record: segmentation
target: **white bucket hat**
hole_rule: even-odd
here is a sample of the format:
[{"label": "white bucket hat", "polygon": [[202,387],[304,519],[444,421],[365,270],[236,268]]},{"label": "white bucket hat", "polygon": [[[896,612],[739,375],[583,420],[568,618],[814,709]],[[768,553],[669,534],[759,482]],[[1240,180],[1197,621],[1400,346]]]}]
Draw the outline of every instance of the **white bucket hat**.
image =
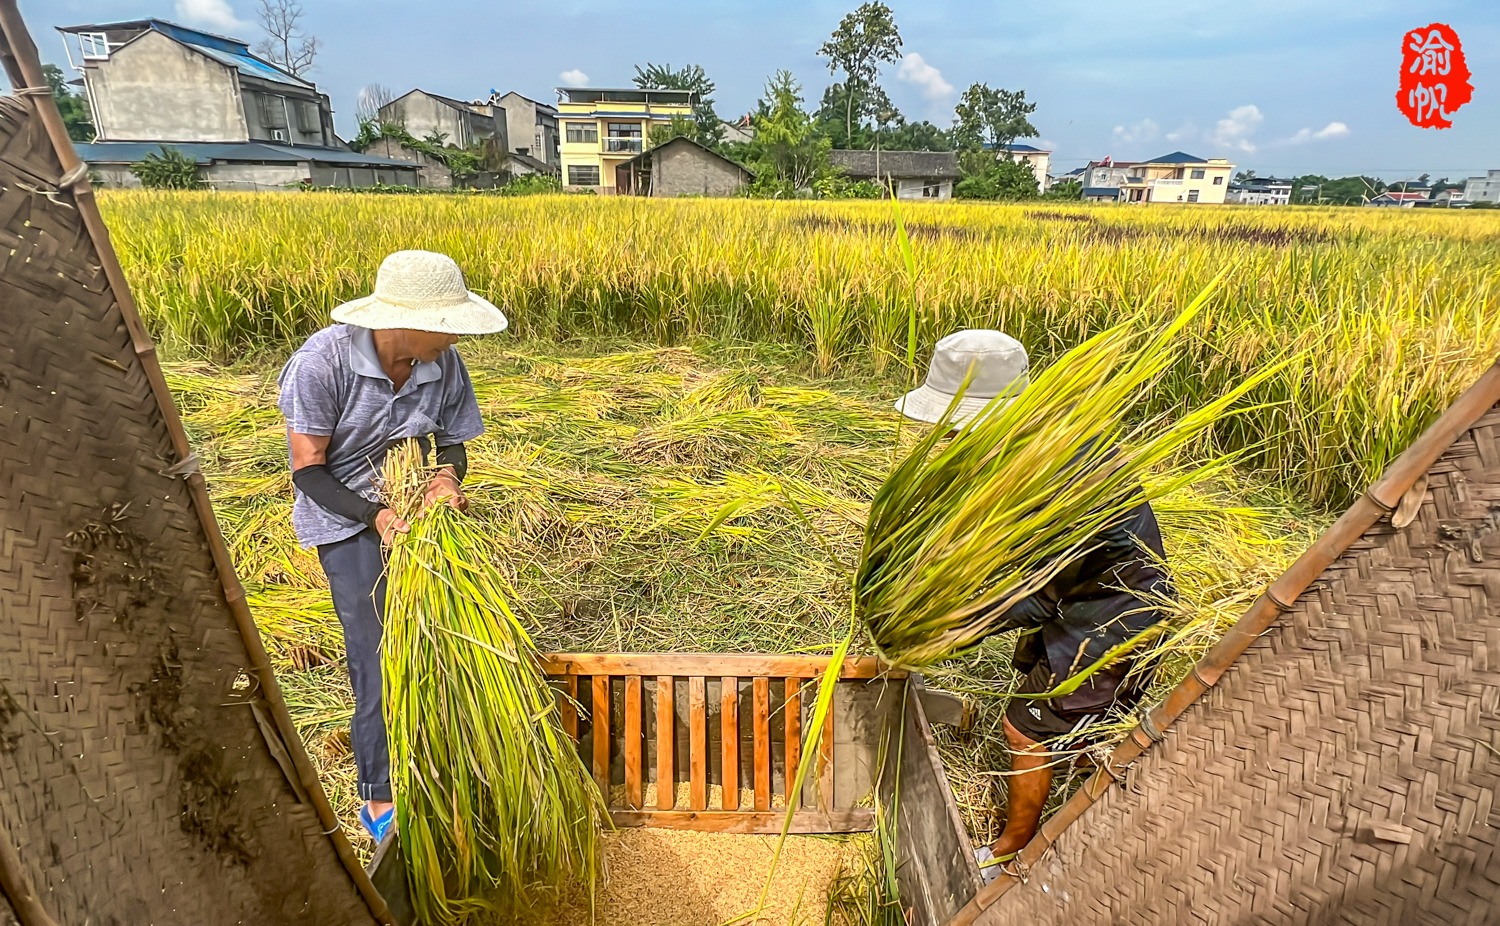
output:
[{"label": "white bucket hat", "polygon": [[997,396],[1010,395],[1012,400],[1027,386],[1029,361],[1024,347],[1015,339],[1000,331],[970,328],[950,335],[937,342],[925,382],[895,402],[895,408],[907,417],[930,423],[941,423],[972,369],[972,378],[949,422],[954,427],[967,426]]},{"label": "white bucket hat", "polygon": [[370,329],[407,329],[457,335],[481,335],[501,332],[507,328],[508,321],[503,312],[490,302],[468,290],[461,271],[455,261],[446,255],[422,250],[407,250],[393,253],[385,258],[378,271],[374,294],[339,305],[331,314],[333,320]]}]

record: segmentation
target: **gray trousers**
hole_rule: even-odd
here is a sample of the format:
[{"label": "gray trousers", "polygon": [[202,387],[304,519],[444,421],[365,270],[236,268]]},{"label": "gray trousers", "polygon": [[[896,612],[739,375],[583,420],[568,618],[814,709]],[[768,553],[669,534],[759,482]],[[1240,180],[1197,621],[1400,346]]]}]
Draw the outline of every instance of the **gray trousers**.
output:
[{"label": "gray trousers", "polygon": [[367,528],[355,536],[316,548],[329,582],[333,603],[343,628],[349,675],[356,703],[351,728],[351,742],[357,766],[359,797],[364,800],[392,801],[389,748],[382,706],[382,677],[380,655],[386,592],[384,549],[376,532]]}]

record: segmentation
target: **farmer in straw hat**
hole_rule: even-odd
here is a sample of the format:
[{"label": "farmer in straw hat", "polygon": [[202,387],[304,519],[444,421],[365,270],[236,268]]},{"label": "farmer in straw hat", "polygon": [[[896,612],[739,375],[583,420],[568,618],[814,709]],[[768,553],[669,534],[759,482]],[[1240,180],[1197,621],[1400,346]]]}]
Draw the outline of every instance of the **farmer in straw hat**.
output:
[{"label": "farmer in straw hat", "polygon": [[312,335],[293,355],[280,375],[280,408],[286,418],[295,496],[292,520],[301,547],[317,549],[343,629],[355,702],[351,739],[357,767],[362,823],[378,843],[394,818],[388,745],[382,710],[382,680],[379,654],[385,601],[384,552],[395,534],[408,531],[408,525],[377,500],[376,482],[388,449],[396,442],[417,438],[426,454],[434,447],[438,470],[427,489],[423,505],[447,503],[463,510],[467,504],[460,485],[467,469],[466,444],[485,430],[470,377],[454,346],[461,336],[497,333],[507,328],[507,318],[496,306],[468,290],[459,267],[448,256],[424,251],[402,251],[388,255],[379,268],[374,293],[333,309],[334,324]]},{"label": "farmer in straw hat", "polygon": [[[1161,535],[1152,509],[1144,501],[1126,516],[1096,535],[1094,548],[1066,565],[1044,588],[1013,606],[995,622],[995,631],[1021,630],[1013,658],[1014,667],[1025,676],[1017,694],[1044,694],[1165,617],[1156,603],[1171,592]],[[1088,728],[1112,707],[1130,710],[1140,701],[1145,685],[1131,670],[1131,660],[1124,659],[1095,673],[1071,694],[1043,699],[1013,697],[1003,720],[1012,758],[1006,825],[998,841],[975,852],[989,881],[999,873],[993,864],[1020,850],[1036,833],[1048,795],[1057,752],[1086,743]],[[995,397],[1018,394],[1027,385],[1028,357],[1021,343],[997,330],[962,330],[943,339],[936,346],[925,383],[896,402],[896,408],[910,418],[958,430],[971,425]],[[963,394],[951,416],[948,410],[961,390]]]}]

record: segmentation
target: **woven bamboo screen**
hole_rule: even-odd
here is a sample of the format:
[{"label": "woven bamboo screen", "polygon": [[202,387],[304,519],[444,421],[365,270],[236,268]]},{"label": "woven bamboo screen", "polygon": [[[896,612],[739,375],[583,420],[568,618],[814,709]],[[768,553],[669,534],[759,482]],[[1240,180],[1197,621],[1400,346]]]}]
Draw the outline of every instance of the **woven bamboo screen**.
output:
[{"label": "woven bamboo screen", "polygon": [[1398,530],[1385,518],[1366,531],[1167,733],[1166,740],[1134,762],[1123,787],[1112,787],[977,922],[995,924],[1348,923],[1493,924],[1500,916],[1500,632],[1500,409],[1498,405],[1458,438],[1427,472],[1425,498],[1409,526]]},{"label": "woven bamboo screen", "polygon": [[[46,95],[26,91],[0,99],[0,502],[0,901],[0,923],[45,924],[371,924],[385,914],[336,827],[292,728],[232,574],[150,346],[138,324],[80,168],[48,121],[57,115]],[[35,54],[11,0],[0,0],[1,55],[13,82],[39,85]]]}]

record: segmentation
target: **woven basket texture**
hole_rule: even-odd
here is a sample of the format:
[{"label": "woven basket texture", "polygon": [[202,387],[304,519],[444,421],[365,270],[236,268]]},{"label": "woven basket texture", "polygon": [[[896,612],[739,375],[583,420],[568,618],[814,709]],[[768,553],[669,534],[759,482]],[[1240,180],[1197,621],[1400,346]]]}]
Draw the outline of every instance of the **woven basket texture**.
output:
[{"label": "woven basket texture", "polygon": [[[69,195],[56,190],[64,171],[29,102],[0,97],[0,464],[0,835],[18,849],[26,878],[57,923],[101,926],[241,924],[368,924],[374,920],[309,803],[301,801],[269,745],[275,735],[241,638],[183,479],[163,472],[175,461],[167,427],[79,211]],[[0,902],[0,925],[15,920],[9,907]]]},{"label": "woven basket texture", "polygon": [[1350,548],[1169,732],[1165,741],[1138,760],[1124,786],[1113,788],[1064,833],[1050,853],[979,919],[986,926],[1104,924],[1480,924],[1500,922],[1500,818],[1495,797],[1500,784],[1500,409],[1498,405],[1456,441],[1429,471],[1427,496],[1414,523],[1399,531],[1383,519]]}]

